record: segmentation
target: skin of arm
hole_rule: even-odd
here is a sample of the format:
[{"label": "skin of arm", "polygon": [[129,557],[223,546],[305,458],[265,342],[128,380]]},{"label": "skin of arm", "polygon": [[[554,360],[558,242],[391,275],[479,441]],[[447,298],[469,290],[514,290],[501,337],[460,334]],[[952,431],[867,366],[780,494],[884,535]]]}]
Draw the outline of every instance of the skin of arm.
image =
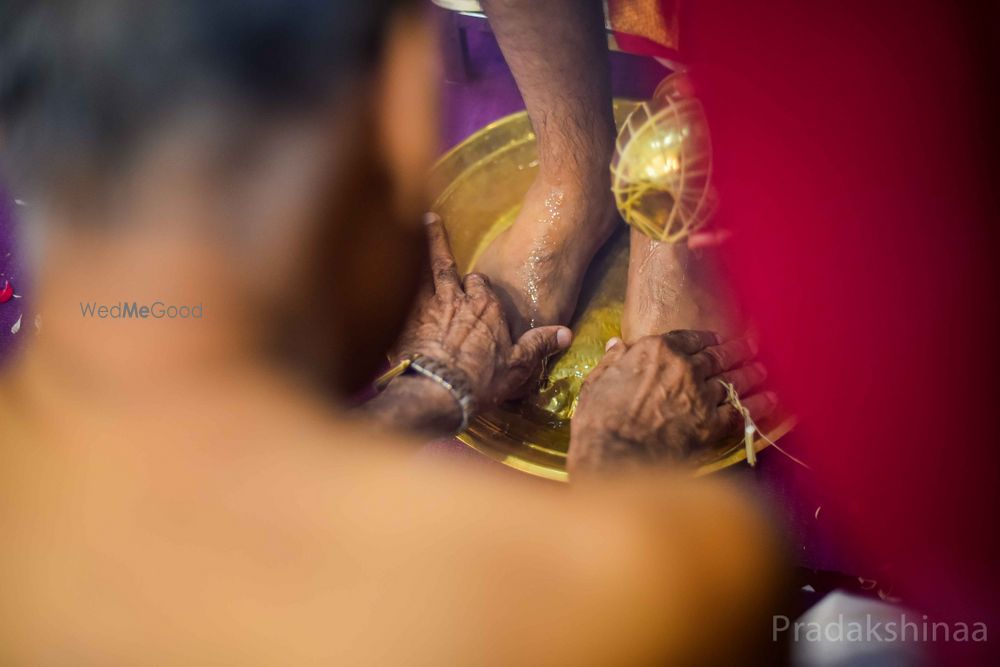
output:
[{"label": "skin of arm", "polygon": [[383,392],[363,405],[360,412],[383,426],[415,434],[422,434],[434,436],[454,433],[461,423],[462,417],[461,409],[455,398],[446,389],[430,379],[421,376],[405,375],[393,379]]}]

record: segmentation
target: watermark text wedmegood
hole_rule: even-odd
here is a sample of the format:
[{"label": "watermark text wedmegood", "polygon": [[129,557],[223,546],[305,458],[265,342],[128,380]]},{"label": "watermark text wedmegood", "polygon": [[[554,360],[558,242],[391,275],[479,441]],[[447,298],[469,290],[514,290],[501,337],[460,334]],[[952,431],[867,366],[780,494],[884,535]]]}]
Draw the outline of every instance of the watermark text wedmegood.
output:
[{"label": "watermark text wedmegood", "polygon": [[142,304],[134,301],[128,302],[125,301],[110,305],[93,302],[79,302],[81,314],[84,318],[111,319],[200,319],[204,318],[204,304],[190,305],[179,305],[167,304],[162,301],[155,301],[150,304]]}]

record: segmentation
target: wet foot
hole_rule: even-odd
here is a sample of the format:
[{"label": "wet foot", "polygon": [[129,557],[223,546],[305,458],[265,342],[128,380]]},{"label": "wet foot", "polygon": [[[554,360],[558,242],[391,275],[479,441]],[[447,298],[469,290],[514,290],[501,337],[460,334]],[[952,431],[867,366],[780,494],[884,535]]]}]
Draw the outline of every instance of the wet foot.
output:
[{"label": "wet foot", "polygon": [[656,335],[677,329],[694,329],[715,331],[728,338],[741,332],[741,322],[735,299],[720,270],[714,249],[690,250],[685,243],[671,244],[653,241],[640,232],[631,230],[628,284],[622,322],[622,336],[628,344],[646,335]]},{"label": "wet foot", "polygon": [[595,254],[608,238],[618,220],[606,175],[595,177],[592,184],[569,178],[547,177],[540,174],[527,193],[515,222],[484,251],[473,270],[487,274],[504,305],[513,334],[518,335],[532,327],[553,324],[567,324],[574,311],[584,275]]}]

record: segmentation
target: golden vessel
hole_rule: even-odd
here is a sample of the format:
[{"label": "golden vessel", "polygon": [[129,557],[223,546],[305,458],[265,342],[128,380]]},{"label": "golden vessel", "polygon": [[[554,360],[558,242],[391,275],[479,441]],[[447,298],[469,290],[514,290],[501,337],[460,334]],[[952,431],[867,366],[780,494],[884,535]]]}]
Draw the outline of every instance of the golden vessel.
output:
[{"label": "golden vessel", "polygon": [[611,163],[612,189],[618,210],[624,220],[655,240],[672,243],[680,242],[697,229],[709,218],[715,208],[715,196],[711,186],[712,156],[710,133],[703,109],[686,74],[675,72],[660,82],[650,100],[639,103],[620,126],[615,152]]},{"label": "golden vessel", "polygon": [[[522,402],[502,406],[477,418],[458,439],[489,457],[520,470],[549,479],[566,481],[565,463],[569,442],[569,421],[582,380],[602,357],[607,339],[620,334],[619,326],[625,292],[628,252],[628,228],[624,223],[596,258],[586,276],[576,312],[570,325],[575,335],[570,349],[549,364],[547,380]],[[443,217],[461,273],[471,271],[480,252],[515,219],[522,198],[536,176],[537,164],[535,137],[526,113],[518,112],[486,126],[449,151],[437,163],[431,175],[435,198],[434,211]],[[698,474],[709,473],[747,459],[741,437],[705,453],[699,462]],[[639,103],[618,98],[614,103],[615,119],[620,126]],[[792,428],[791,419],[775,424],[765,424],[762,428],[770,440],[776,440]],[[757,452],[768,445],[759,437],[754,445]]]}]

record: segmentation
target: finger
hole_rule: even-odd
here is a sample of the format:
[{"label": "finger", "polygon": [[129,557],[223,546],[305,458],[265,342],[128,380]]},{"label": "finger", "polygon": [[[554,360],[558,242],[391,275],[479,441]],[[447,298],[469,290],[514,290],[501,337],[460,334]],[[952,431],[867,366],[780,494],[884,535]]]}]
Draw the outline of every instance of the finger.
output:
[{"label": "finger", "polygon": [[743,338],[708,347],[692,357],[695,366],[705,378],[712,377],[738,366],[751,359],[757,352],[756,342]]},{"label": "finger", "polygon": [[567,349],[572,341],[572,331],[564,326],[553,325],[530,329],[521,336],[515,345],[511,357],[513,362],[529,365],[540,362],[551,355]]},{"label": "finger", "polygon": [[[742,413],[731,405],[726,404],[718,409],[713,430],[716,439],[720,440],[740,434],[744,432],[746,425],[745,419]],[[772,392],[763,392],[741,399],[741,403],[749,412],[751,417],[755,423],[759,423],[771,415],[777,407],[778,401],[776,394]]]},{"label": "finger", "polygon": [[732,237],[732,231],[725,229],[720,229],[716,230],[710,230],[698,232],[693,234],[688,237],[687,242],[688,247],[692,249],[715,247],[721,245],[727,241]]},{"label": "finger", "polygon": [[621,338],[613,337],[607,342],[604,355],[596,367],[593,368],[586,378],[581,391],[586,390],[589,385],[597,382],[602,375],[620,359],[622,358],[629,349],[627,345]]},{"label": "finger", "polygon": [[508,373],[499,397],[502,401],[518,396],[525,388],[528,382],[540,374],[545,360],[550,356],[567,349],[572,341],[572,331],[564,326],[553,325],[530,329],[522,335],[512,349]]},{"label": "finger", "polygon": [[473,294],[479,292],[489,291],[490,287],[490,283],[489,279],[485,274],[479,273],[468,273],[462,281],[462,285],[467,294]]},{"label": "finger", "polygon": [[690,355],[696,354],[707,347],[717,345],[722,342],[720,337],[716,332],[693,330],[674,330],[664,335],[664,337],[671,345],[672,349]]},{"label": "finger", "polygon": [[758,393],[741,400],[742,404],[747,408],[755,422],[761,422],[773,414],[779,403],[777,395],[772,391]]},{"label": "finger", "polygon": [[451,291],[460,289],[460,281],[455,261],[448,242],[447,233],[439,215],[432,213],[428,213],[423,217],[428,236],[431,273],[435,290],[439,292],[443,290]]},{"label": "finger", "polygon": [[428,266],[423,268],[419,281],[417,293],[414,299],[414,310],[422,308],[424,304],[434,297],[435,288],[428,261]]},{"label": "finger", "polygon": [[417,293],[414,302],[417,307],[433,297],[435,290],[433,277],[430,265],[430,255],[428,246],[428,251],[425,257],[422,258],[423,261],[421,267]]},{"label": "finger", "polygon": [[709,387],[710,395],[714,400],[715,405],[721,404],[726,397],[726,390],[721,381],[731,384],[739,397],[748,394],[765,380],[767,376],[766,368],[761,363],[754,363],[721,374],[709,381]]},{"label": "finger", "polygon": [[629,350],[629,346],[620,337],[612,337],[606,345],[605,352],[599,364],[611,364],[615,362],[623,356]]}]

